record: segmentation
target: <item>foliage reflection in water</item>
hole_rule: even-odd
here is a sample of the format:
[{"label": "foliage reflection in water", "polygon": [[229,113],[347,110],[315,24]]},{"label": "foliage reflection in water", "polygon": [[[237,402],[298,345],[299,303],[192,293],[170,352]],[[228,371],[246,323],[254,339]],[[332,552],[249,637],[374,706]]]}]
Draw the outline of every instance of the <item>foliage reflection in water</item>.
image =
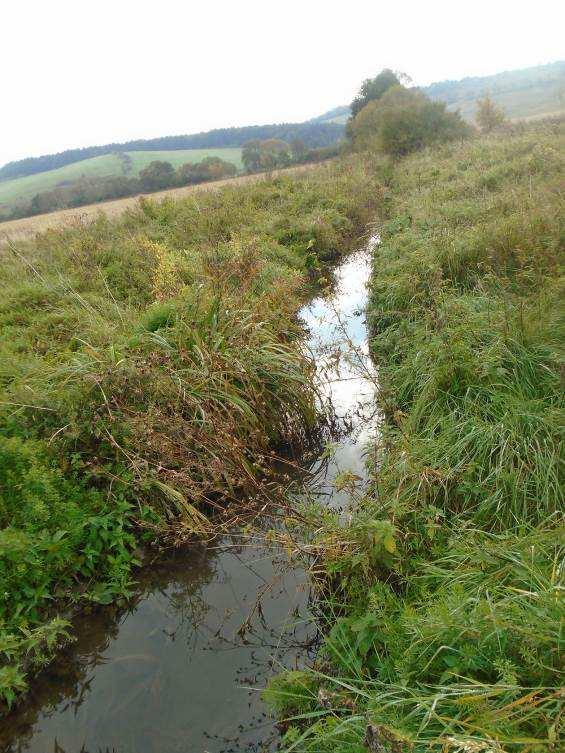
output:
[{"label": "foliage reflection in water", "polygon": [[268,675],[305,657],[316,633],[307,615],[308,593],[304,572],[287,570],[269,551],[225,541],[217,551],[203,548],[198,552],[180,552],[154,569],[145,568],[135,601],[124,611],[107,609],[82,617],[77,628],[79,640],[36,685],[30,703],[7,724],[4,751],[75,753],[114,749],[119,753],[172,753],[178,751],[239,751],[268,750],[273,731],[256,688],[264,687]]}]

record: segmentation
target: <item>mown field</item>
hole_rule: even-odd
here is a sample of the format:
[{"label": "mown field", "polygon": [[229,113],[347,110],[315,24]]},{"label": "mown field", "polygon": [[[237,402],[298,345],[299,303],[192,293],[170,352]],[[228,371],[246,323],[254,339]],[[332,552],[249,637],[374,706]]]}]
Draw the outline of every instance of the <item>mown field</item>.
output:
[{"label": "mown field", "polygon": [[9,706],[29,688],[30,679],[72,635],[67,617],[76,609],[126,598],[138,562],[137,545],[178,542],[210,533],[209,517],[215,516],[215,531],[241,501],[264,500],[273,450],[303,444],[316,419],[310,363],[302,351],[296,313],[323,268],[339,259],[373,214],[380,195],[370,162],[354,155],[341,163],[324,165],[308,171],[190,195],[182,199],[143,200],[114,220],[101,216],[90,224],[50,230],[34,239],[0,249],[0,573],[0,701]]},{"label": "mown field", "polygon": [[111,154],[80,161],[57,169],[28,176],[0,182],[0,206],[12,206],[17,200],[29,200],[38,193],[51,189],[65,182],[77,180],[83,177],[96,178],[120,175],[135,176],[151,162],[157,160],[170,162],[175,168],[187,163],[196,163],[207,157],[218,157],[234,164],[238,169],[242,169],[241,148],[219,148],[217,149],[199,149],[156,151],[143,151],[125,152],[124,154],[131,159],[131,168],[125,173],[124,162],[117,154]]},{"label": "mown field", "polygon": [[439,146],[407,157],[380,172],[387,186],[381,225],[381,244],[375,251],[368,318],[372,352],[379,368],[377,402],[385,418],[381,439],[368,453],[372,481],[368,489],[355,489],[355,476],[347,482],[352,491],[350,516],[338,516],[315,508],[301,548],[313,551],[323,599],[321,626],[327,636],[313,669],[279,676],[265,696],[285,723],[285,750],[342,753],[374,751],[538,752],[563,750],[564,549],[563,490],[563,408],[565,200],[565,125],[563,121],[532,126],[524,132],[473,138],[459,145]]}]

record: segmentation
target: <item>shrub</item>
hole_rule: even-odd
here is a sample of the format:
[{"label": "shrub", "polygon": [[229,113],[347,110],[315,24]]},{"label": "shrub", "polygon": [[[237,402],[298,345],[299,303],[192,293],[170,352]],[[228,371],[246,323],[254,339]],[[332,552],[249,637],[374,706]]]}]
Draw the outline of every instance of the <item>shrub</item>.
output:
[{"label": "shrub", "polygon": [[480,129],[483,133],[489,133],[505,123],[506,119],[504,110],[492,100],[488,93],[481,98],[477,99],[476,106],[477,106],[475,118]]},{"label": "shrub", "polygon": [[439,142],[445,142],[463,138],[469,135],[469,128],[457,113],[448,112],[444,103],[432,102],[421,92],[399,86],[395,86],[387,91],[380,99],[371,102],[357,114],[349,128],[355,148],[359,149],[376,146],[380,150],[395,157],[401,156]]},{"label": "shrub", "polygon": [[143,190],[154,191],[164,189],[172,185],[174,178],[174,169],[170,162],[156,160],[151,162],[148,166],[140,171],[139,176],[140,182]]},{"label": "shrub", "polygon": [[187,163],[178,168],[177,173],[177,180],[180,185],[193,184],[234,176],[237,171],[236,166],[232,163],[217,157],[207,157],[200,162],[194,163]]}]

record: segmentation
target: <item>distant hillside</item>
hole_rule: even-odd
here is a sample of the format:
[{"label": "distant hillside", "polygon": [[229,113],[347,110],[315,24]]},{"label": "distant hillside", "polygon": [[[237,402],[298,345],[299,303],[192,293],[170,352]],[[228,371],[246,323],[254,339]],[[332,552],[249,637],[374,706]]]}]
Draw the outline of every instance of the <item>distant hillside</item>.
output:
[{"label": "distant hillside", "polygon": [[315,123],[345,123],[349,117],[350,113],[350,109],[348,105],[336,107],[312,119],[310,122]]},{"label": "distant hillside", "polygon": [[241,148],[222,148],[218,149],[204,149],[157,151],[138,151],[114,153],[86,159],[55,169],[0,182],[0,217],[4,208],[12,207],[18,202],[27,202],[40,192],[50,190],[58,186],[63,186],[83,178],[92,179],[119,176],[136,177],[152,160],[164,160],[169,162],[176,168],[185,163],[195,163],[207,157],[218,157],[234,164],[239,171],[242,167],[241,156]]},{"label": "distant hillside", "polygon": [[[250,139],[279,138],[289,142],[299,138],[310,148],[329,146],[343,137],[345,124],[349,116],[349,106],[339,106],[305,123],[265,125],[218,129],[190,135],[170,136],[68,150],[60,153],[14,161],[0,167],[0,205],[11,204],[59,182],[83,176],[120,174],[120,154],[162,153],[152,159],[165,159],[177,165],[180,159],[186,162],[193,160],[179,154],[190,150],[196,158],[196,150],[215,153],[225,149],[232,149],[232,154],[226,158],[239,164],[239,154],[234,158],[234,152]],[[510,118],[531,118],[565,111],[565,60],[519,70],[502,72],[491,76],[466,78],[459,81],[441,81],[422,89],[433,99],[445,102],[449,109],[459,109],[466,120],[473,121],[477,97],[488,90],[494,100],[502,106]],[[144,156],[134,160],[137,169],[148,163]],[[37,182],[31,177],[37,175]]]},{"label": "distant hillside", "polygon": [[[512,119],[531,118],[554,114],[565,111],[565,60],[553,63],[481,77],[469,77],[458,81],[452,80],[441,81],[421,89],[432,99],[445,102],[450,110],[459,109],[463,117],[469,121],[474,121],[477,98],[488,91],[494,101],[503,107],[508,117]],[[345,122],[350,114],[349,106],[342,106],[333,109],[315,118],[310,122],[327,123]]]},{"label": "distant hillside", "polygon": [[170,136],[68,150],[55,154],[33,157],[11,162],[0,168],[0,181],[32,175],[63,167],[80,161],[115,153],[141,151],[168,151],[194,149],[216,149],[228,147],[232,148],[241,147],[247,140],[277,138],[289,142],[295,139],[300,139],[310,148],[327,147],[342,138],[344,132],[343,125],[337,123],[319,122],[307,122],[296,124],[277,124],[218,129],[191,135]]},{"label": "distant hillside", "polygon": [[565,60],[552,63],[518,70],[508,71],[485,77],[471,77],[456,81],[446,81],[435,83],[422,90],[431,98],[445,102],[449,109],[459,109],[463,117],[469,120],[474,119],[477,97],[488,91],[493,99],[504,108],[508,117],[513,119],[534,117],[559,112],[565,110]]}]

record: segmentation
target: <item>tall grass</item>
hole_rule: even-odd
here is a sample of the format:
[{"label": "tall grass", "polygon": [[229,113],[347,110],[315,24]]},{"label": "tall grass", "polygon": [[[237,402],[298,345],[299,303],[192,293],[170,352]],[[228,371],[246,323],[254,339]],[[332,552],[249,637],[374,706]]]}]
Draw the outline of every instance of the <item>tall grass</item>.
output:
[{"label": "tall grass", "polygon": [[324,515],[310,544],[318,558],[328,602],[322,609],[329,630],[317,666],[303,676],[276,680],[266,694],[276,711],[288,719],[287,750],[354,752],[365,750],[542,751],[559,749],[563,731],[563,489],[562,464],[563,252],[563,123],[537,125],[525,131],[422,152],[397,164],[389,184],[380,245],[375,251],[369,316],[372,352],[379,365],[379,403],[387,418],[375,455],[371,489],[357,499],[349,520]]},{"label": "tall grass", "polygon": [[85,601],[104,603],[128,594],[137,542],[177,541],[201,534],[212,535],[221,523],[220,512],[264,494],[271,474],[271,453],[284,446],[302,444],[316,421],[310,363],[302,351],[296,313],[325,264],[339,257],[357,235],[375,202],[376,181],[364,160],[352,157],[347,163],[319,168],[302,177],[281,178],[175,201],[143,202],[118,221],[99,220],[89,225],[48,232],[29,243],[0,248],[0,324],[3,334],[0,351],[0,698],[9,704],[26,689],[31,673],[45,664],[68,635],[68,625],[59,614]]}]

